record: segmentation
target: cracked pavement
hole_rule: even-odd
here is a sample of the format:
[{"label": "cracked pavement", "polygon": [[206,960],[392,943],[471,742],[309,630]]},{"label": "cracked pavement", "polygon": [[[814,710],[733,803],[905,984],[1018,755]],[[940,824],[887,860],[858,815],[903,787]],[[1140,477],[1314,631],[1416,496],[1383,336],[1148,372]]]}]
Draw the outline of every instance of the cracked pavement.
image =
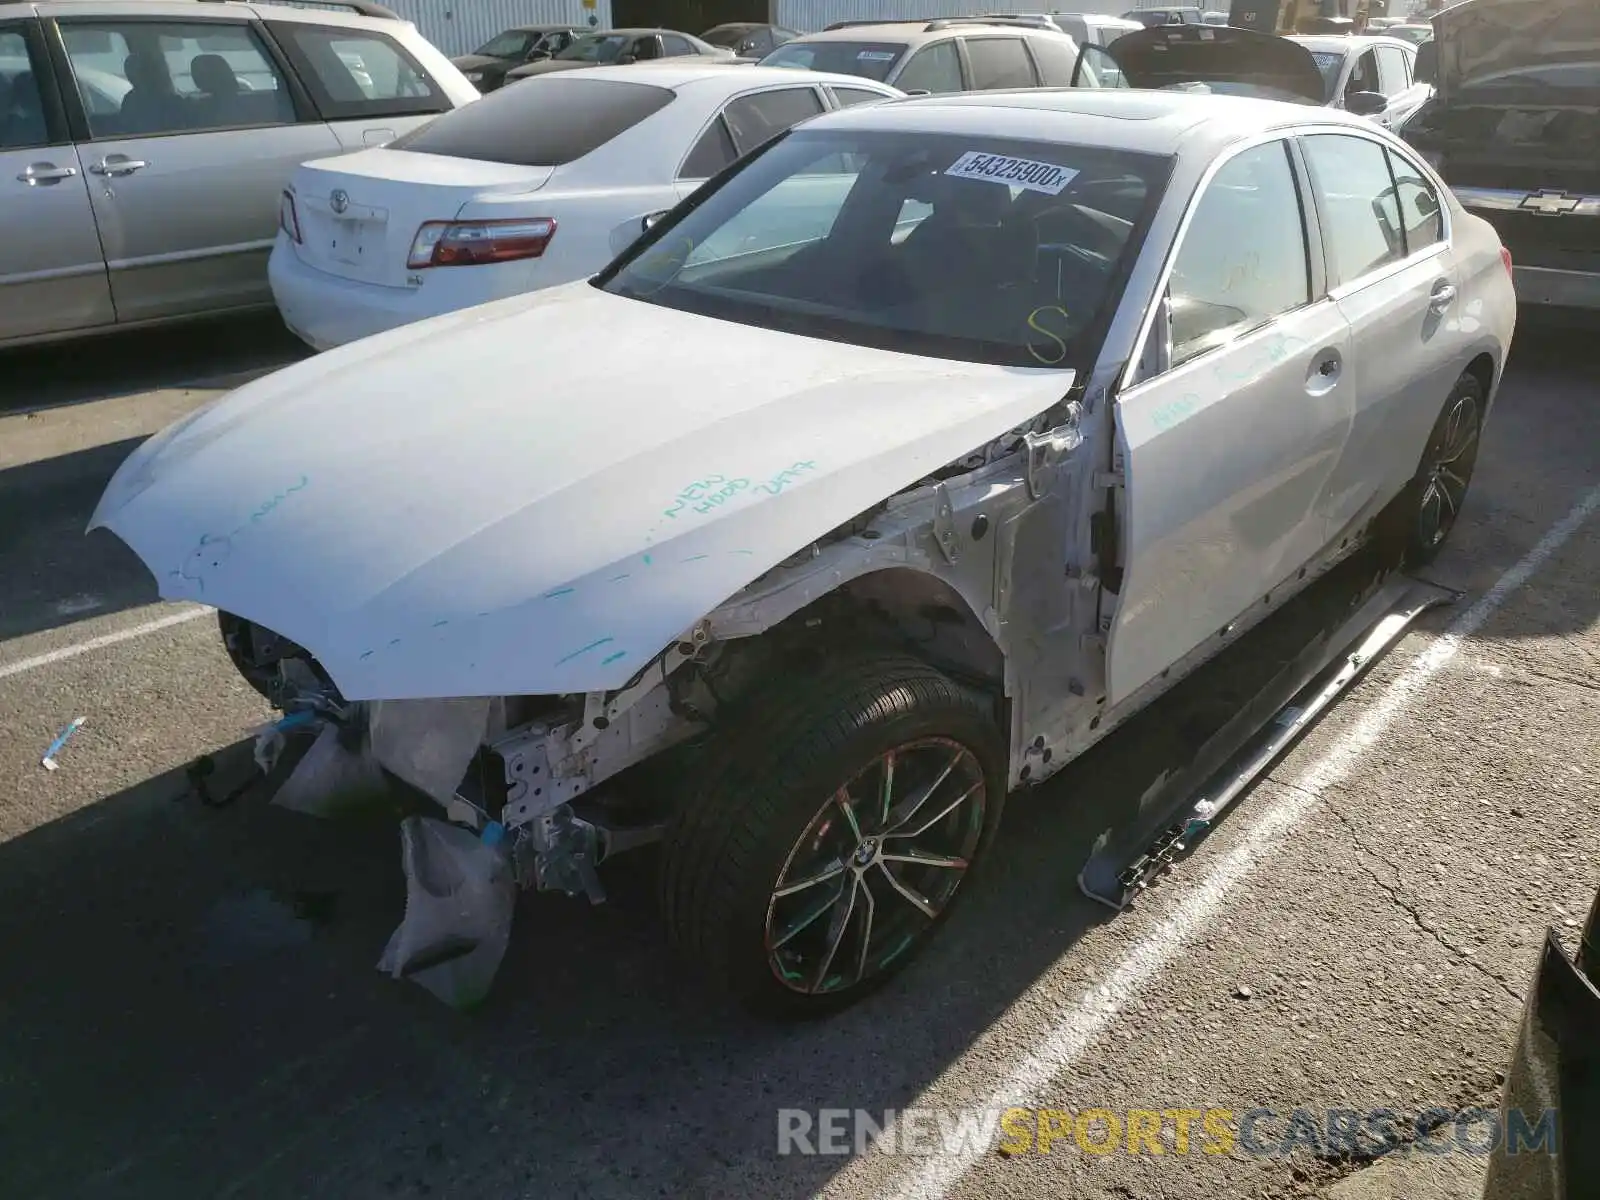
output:
[{"label": "cracked pavement", "polygon": [[[266,322],[0,358],[0,946],[0,1196],[123,1197],[691,1197],[920,1196],[1306,1200],[1353,1173],[1361,1161],[1327,1145],[1276,1158],[1234,1153],[1091,1154],[1063,1141],[1049,1154],[985,1155],[945,1187],[907,1190],[926,1160],[873,1154],[857,1159],[776,1155],[778,1108],[951,1109],[984,1101],[1007,1074],[1036,1061],[1027,1102],[1052,1109],[1273,1109],[1275,1137],[1295,1108],[1421,1111],[1491,1105],[1546,926],[1574,933],[1599,880],[1599,517],[1579,527],[1400,708],[1348,771],[1307,775],[1342,747],[1420,653],[1600,481],[1599,349],[1582,335],[1523,328],[1462,524],[1430,577],[1468,592],[1465,604],[1429,613],[1171,875],[1120,916],[1086,902],[1075,887],[1093,803],[1133,788],[1122,769],[1138,745],[1097,756],[1011,804],[993,864],[924,960],[869,1002],[827,1024],[780,1030],[725,1012],[674,973],[660,945],[648,856],[610,869],[611,901],[597,908],[556,896],[525,897],[503,976],[482,1011],[459,1015],[373,968],[403,902],[396,835],[383,813],[326,825],[250,799],[216,812],[186,796],[180,768],[197,754],[217,751],[226,771],[265,710],[222,658],[210,620],[187,621],[81,653],[75,648],[160,618],[151,583],[112,538],[80,534],[103,480],[136,440],[212,394],[207,377],[252,370],[297,352]],[[52,735],[79,714],[89,719],[48,774],[37,761]],[[1096,997],[1090,1037],[1061,1034],[1093,989]]]}]

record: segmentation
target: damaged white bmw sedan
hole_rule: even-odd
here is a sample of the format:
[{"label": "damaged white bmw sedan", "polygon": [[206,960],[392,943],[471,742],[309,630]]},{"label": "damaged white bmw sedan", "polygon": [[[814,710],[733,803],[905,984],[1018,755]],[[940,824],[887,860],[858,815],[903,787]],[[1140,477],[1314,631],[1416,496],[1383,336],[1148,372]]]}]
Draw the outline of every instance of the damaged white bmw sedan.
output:
[{"label": "damaged white bmw sedan", "polygon": [[916,956],[991,845],[1006,794],[1051,775],[1375,535],[1419,560],[1435,553],[1459,512],[1513,332],[1515,302],[1501,243],[1403,143],[1358,117],[1277,102],[1132,91],[1030,91],[923,98],[838,111],[798,126],[713,179],[594,279],[450,314],[348,345],[249,384],[151,439],[122,465],[93,516],[143,558],[167,598],[216,606],[230,654],[247,679],[286,711],[315,712],[347,749],[428,794],[466,829],[489,830],[521,885],[601,896],[596,864],[630,846],[663,840],[662,899],[671,937],[730,992],[756,1007],[810,1014],[851,1003]]}]

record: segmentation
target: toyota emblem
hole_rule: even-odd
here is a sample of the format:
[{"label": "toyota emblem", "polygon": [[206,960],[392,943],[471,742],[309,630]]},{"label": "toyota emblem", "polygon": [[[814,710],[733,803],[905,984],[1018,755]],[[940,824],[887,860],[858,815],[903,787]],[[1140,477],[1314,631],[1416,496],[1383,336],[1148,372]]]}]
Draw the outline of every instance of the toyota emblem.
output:
[{"label": "toyota emblem", "polygon": [[343,189],[336,189],[330,193],[329,201],[332,211],[337,214],[343,214],[349,207],[349,196]]}]

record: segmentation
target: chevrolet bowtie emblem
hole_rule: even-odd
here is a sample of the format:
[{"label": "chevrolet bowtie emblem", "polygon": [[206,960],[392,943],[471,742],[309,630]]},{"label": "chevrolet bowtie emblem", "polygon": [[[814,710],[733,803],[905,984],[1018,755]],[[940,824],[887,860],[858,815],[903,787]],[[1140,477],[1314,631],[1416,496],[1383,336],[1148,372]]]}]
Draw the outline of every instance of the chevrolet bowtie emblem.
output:
[{"label": "chevrolet bowtie emblem", "polygon": [[1543,190],[1530,194],[1521,201],[1519,208],[1545,215],[1560,215],[1576,211],[1581,202],[1581,197],[1569,195],[1563,191]]},{"label": "chevrolet bowtie emblem", "polygon": [[335,214],[343,214],[349,206],[348,194],[342,189],[336,189],[330,193],[329,201],[330,207]]}]

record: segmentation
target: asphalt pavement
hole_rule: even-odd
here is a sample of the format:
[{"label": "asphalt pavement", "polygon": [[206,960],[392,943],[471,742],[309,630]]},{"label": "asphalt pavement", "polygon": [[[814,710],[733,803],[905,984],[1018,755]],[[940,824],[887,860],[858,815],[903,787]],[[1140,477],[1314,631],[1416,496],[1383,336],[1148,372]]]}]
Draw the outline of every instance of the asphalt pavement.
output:
[{"label": "asphalt pavement", "polygon": [[[253,320],[0,357],[0,957],[0,1196],[46,1198],[757,1197],[1292,1198],[1361,1195],[1359,1181],[1406,1170],[1399,1151],[1374,1169],[1324,1143],[1273,1156],[1191,1135],[1102,1152],[1108,1120],[1145,1112],[1272,1110],[1257,1140],[1280,1143],[1294,1109],[1417,1112],[1491,1104],[1546,926],[1572,934],[1600,877],[1595,781],[1600,770],[1600,408],[1593,391],[1600,351],[1582,332],[1522,330],[1463,520],[1430,578],[1468,593],[1460,604],[1430,613],[1169,878],[1118,916],[1077,892],[1088,808],[1136,788],[1136,737],[1013,801],[993,863],[925,958],[862,1006],[826,1023],[776,1028],[729,1012],[677,974],[661,947],[649,854],[609,867],[607,904],[527,895],[496,990],[480,1010],[461,1015],[375,969],[404,899],[392,814],[323,822],[273,808],[257,795],[214,809],[192,795],[182,769],[201,753],[234,771],[266,709],[225,662],[208,612],[158,604],[150,577],[111,536],[81,532],[106,478],[137,441],[229,385],[301,353],[273,322]],[[779,1154],[780,1110],[859,1109],[876,1119],[916,1107],[937,1153]],[[1030,1127],[1103,1108],[1098,1126],[1010,1152],[947,1136],[938,1121],[1016,1105]],[[1411,1155],[1449,1195],[1473,1195],[1482,1159]],[[80,715],[86,723],[47,772],[39,759],[57,732]]]}]

